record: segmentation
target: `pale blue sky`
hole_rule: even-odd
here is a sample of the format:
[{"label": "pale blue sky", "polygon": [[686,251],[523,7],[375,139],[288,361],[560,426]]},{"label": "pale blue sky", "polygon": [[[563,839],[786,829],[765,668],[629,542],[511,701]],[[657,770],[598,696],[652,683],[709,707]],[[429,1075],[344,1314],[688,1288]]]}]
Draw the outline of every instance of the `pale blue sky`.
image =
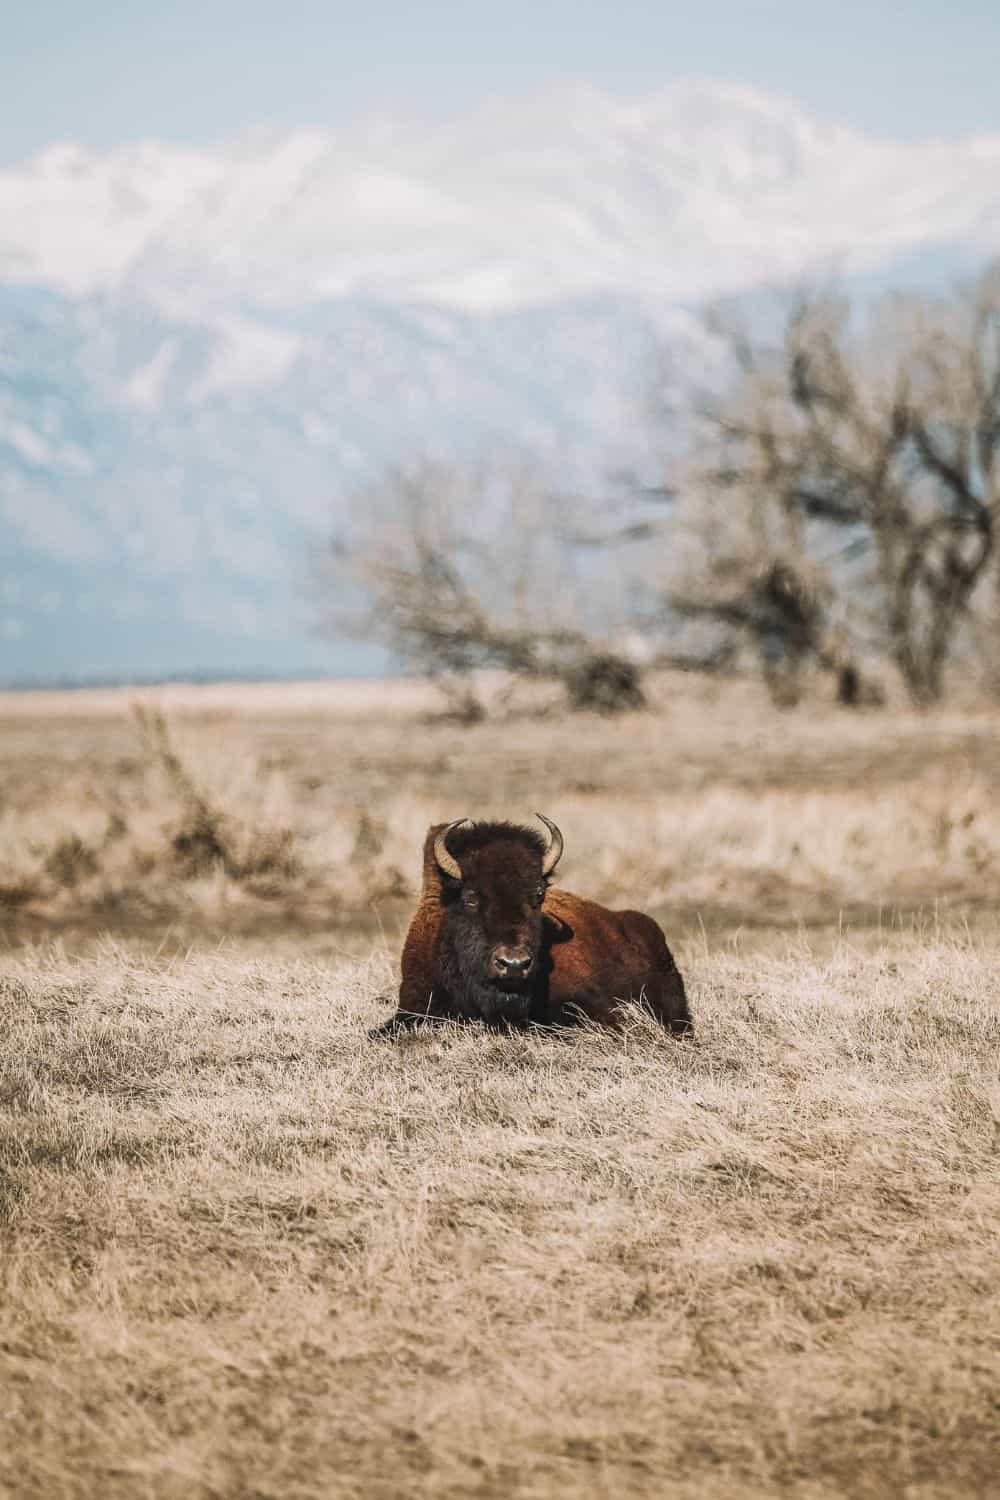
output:
[{"label": "pale blue sky", "polygon": [[649,90],[679,77],[700,75],[753,85],[797,99],[819,116],[903,140],[1000,130],[1000,0],[683,0],[492,0],[396,0],[285,0],[0,0],[0,162],[14,162],[56,139],[77,139],[100,146],[152,136],[187,142],[209,141],[258,123],[328,126],[383,106],[438,112],[464,108],[483,94],[512,94],[555,79],[586,79],[620,94]]}]

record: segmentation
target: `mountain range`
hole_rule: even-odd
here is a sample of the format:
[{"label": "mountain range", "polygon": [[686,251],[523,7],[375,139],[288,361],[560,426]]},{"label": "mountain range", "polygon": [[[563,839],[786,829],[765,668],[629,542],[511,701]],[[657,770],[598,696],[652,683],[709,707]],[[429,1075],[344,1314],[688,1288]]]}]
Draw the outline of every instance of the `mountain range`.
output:
[{"label": "mountain range", "polygon": [[59,143],[0,179],[0,680],[149,676],[199,670],[275,673],[377,670],[376,651],[319,641],[310,630],[316,607],[302,586],[308,560],[362,486],[386,464],[428,453],[460,457],[505,444],[530,452],[572,485],[596,484],[610,467],[654,462],[643,388],[657,347],[672,343],[690,364],[701,352],[696,311],[702,301],[832,270],[852,286],[937,285],[1000,252],[1000,136],[900,145],[813,120],[792,103],[731,86],[696,81],[637,100],[614,99],[588,86],[554,87],[446,121],[373,117],[340,132],[260,130],[202,149],[150,142],[102,152]]}]

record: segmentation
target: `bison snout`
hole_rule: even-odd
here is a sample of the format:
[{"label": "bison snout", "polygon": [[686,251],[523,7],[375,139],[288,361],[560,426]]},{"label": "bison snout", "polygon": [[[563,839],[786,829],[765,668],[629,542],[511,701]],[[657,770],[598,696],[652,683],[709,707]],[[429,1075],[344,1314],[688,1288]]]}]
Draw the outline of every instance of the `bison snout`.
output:
[{"label": "bison snout", "polygon": [[493,966],[495,971],[500,978],[519,979],[526,977],[532,969],[533,963],[533,956],[527,949],[497,949],[493,953]]}]

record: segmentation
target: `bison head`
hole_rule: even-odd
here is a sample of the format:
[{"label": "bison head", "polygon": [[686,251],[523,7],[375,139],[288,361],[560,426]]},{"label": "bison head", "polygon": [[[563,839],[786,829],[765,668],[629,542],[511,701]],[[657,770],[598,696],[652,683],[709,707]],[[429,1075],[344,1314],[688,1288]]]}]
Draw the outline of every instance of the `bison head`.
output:
[{"label": "bison head", "polygon": [[520,1010],[515,997],[528,995],[537,972],[542,933],[542,906],[548,881],[563,851],[563,837],[553,822],[539,815],[548,832],[546,836],[532,829],[501,823],[475,824],[463,818],[439,830],[434,841],[434,858],[443,877],[441,894],[448,908],[448,934],[458,973],[455,977],[468,998],[485,1014],[513,1014]]}]

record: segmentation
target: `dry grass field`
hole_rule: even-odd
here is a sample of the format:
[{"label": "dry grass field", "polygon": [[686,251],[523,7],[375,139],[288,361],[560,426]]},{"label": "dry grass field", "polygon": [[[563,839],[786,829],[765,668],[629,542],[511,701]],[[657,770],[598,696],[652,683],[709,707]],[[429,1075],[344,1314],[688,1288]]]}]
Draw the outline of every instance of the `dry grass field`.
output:
[{"label": "dry grass field", "polygon": [[[436,718],[437,696],[417,683],[166,689],[155,691],[0,696],[0,911],[9,932],[34,937],[55,929],[258,934],[264,929],[351,933],[379,926],[394,939],[416,892],[422,838],[430,822],[464,814],[548,812],[567,834],[562,882],[612,904],[640,903],[687,927],[833,927],[931,909],[974,918],[1000,905],[1000,707],[849,715],[820,700],[784,716],[772,710],[759,684],[667,677],[658,683],[654,711],[615,721],[569,716],[526,701],[471,729]],[[166,757],[156,713],[167,721]]]},{"label": "dry grass field", "polygon": [[[0,701],[0,1493],[22,1500],[397,1497],[910,1497],[996,1496],[1000,1484],[1000,712],[983,707],[846,716],[819,702],[777,717],[753,685],[664,678],[655,710],[615,724],[512,705],[468,731],[431,718],[433,700],[421,686],[160,690],[140,723],[125,693],[35,696]],[[637,1013],[619,1034],[493,1036],[469,1027],[374,1043],[365,1028],[384,1015],[425,827],[438,817],[538,808],[559,821],[568,842],[563,881],[584,893],[657,911],[689,980],[697,1037],[672,1042]]]}]

